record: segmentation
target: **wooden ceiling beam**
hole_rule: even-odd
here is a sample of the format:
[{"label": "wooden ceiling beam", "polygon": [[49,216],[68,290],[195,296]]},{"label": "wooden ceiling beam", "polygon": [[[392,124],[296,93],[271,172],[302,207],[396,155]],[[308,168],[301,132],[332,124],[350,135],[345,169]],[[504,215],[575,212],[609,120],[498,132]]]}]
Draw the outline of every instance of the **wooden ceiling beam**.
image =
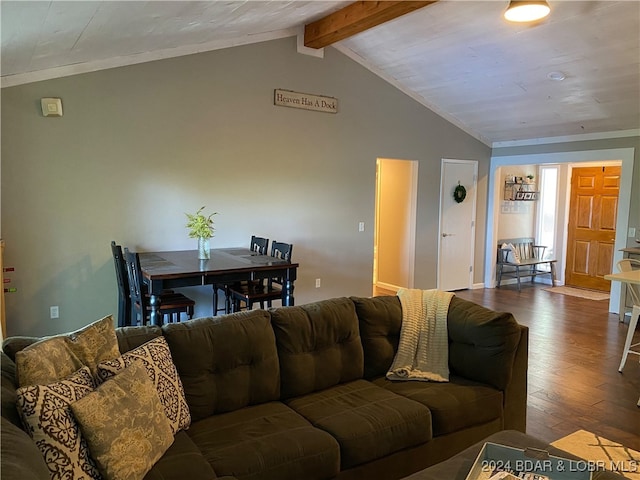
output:
[{"label": "wooden ceiling beam", "polygon": [[335,12],[305,26],[304,35],[304,46],[311,48],[319,49],[381,24],[405,14],[416,10],[436,2],[438,0],[426,1],[417,1],[399,0],[397,1],[357,1]]}]

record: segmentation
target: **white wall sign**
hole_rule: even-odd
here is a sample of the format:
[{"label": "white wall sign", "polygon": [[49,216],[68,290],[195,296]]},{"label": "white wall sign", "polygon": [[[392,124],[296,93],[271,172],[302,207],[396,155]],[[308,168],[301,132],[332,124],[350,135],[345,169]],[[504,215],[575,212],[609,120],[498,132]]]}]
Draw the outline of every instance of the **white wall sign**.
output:
[{"label": "white wall sign", "polygon": [[274,92],[274,105],[281,106],[332,113],[337,113],[338,109],[338,102],[337,98],[296,92],[287,90],[275,89]]}]

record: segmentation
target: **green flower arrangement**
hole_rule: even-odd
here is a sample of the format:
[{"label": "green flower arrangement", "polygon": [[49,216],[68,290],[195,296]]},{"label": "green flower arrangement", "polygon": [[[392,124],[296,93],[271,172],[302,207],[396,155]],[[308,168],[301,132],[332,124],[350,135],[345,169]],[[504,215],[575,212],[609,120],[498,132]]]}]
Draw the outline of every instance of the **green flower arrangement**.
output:
[{"label": "green flower arrangement", "polygon": [[214,236],[214,223],[212,217],[218,213],[216,211],[208,216],[206,216],[201,212],[206,208],[203,206],[194,214],[185,213],[188,219],[186,226],[189,230],[189,238],[210,238]]}]

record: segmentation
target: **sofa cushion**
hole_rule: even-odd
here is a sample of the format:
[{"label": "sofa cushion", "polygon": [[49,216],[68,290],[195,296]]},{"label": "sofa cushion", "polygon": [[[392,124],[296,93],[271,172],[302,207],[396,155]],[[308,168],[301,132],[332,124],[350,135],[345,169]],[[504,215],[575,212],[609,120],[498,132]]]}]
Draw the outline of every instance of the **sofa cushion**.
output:
[{"label": "sofa cushion", "polygon": [[155,388],[142,364],[135,362],[101,385],[93,392],[71,404],[71,408],[86,439],[92,456],[105,480],[124,480],[142,478],[160,458],[173,442],[173,433]]},{"label": "sofa cushion", "polygon": [[231,412],[212,416],[194,423],[187,432],[211,464],[218,475],[232,475],[241,480],[308,480],[334,478],[338,473],[340,464],[340,448],[335,439],[327,433],[314,427],[301,416],[280,402],[271,402],[244,408]]},{"label": "sofa cushion", "polygon": [[374,380],[373,383],[387,390],[425,405],[431,412],[432,420],[433,436],[444,435],[465,429],[471,426],[480,425],[502,417],[503,413],[503,396],[502,392],[492,387],[458,377],[452,376],[449,383],[443,383],[412,381],[390,381],[383,377]]},{"label": "sofa cushion", "polygon": [[160,326],[152,325],[146,326],[129,326],[116,328],[116,334],[119,350],[121,353],[125,353],[138,347],[157,337],[162,336],[162,331]]},{"label": "sofa cushion", "polygon": [[7,338],[3,340],[2,345],[2,351],[8,355],[11,360],[15,362],[15,357],[17,352],[25,348],[30,345],[40,341],[44,338],[40,337],[22,336],[13,336]]},{"label": "sofa cushion", "polygon": [[71,404],[89,395],[95,389],[95,383],[88,367],[85,366],[65,379],[46,385],[31,385],[17,389],[17,406],[27,431],[40,450],[50,472],[51,479],[84,478],[101,479],[97,467],[90,455],[87,444],[71,411]]},{"label": "sofa cushion", "polygon": [[419,403],[393,393],[364,380],[356,380],[326,390],[287,400],[287,404],[317,427],[328,432],[339,441],[341,453],[341,467],[345,469],[377,459],[403,449],[424,443],[432,438],[431,427],[431,415],[429,409]]},{"label": "sofa cushion", "polygon": [[451,302],[448,315],[448,329],[450,341],[449,352],[449,364],[451,373],[460,376],[493,386],[501,390],[505,389],[511,378],[515,354],[520,340],[521,330],[515,319],[511,313],[494,311],[472,302],[455,296]]},{"label": "sofa cushion", "polygon": [[185,431],[180,431],[174,436],[174,441],[170,447],[145,476],[143,480],[158,480],[177,479],[200,480],[211,480],[217,478],[214,470],[198,448]]},{"label": "sofa cushion", "polygon": [[176,368],[173,362],[170,350],[165,338],[161,336],[153,339],[115,359],[98,364],[98,376],[102,382],[113,376],[134,362],[138,362],[143,365],[157,392],[174,434],[181,429],[187,429],[191,423],[191,419],[182,384]]},{"label": "sofa cushion", "polygon": [[28,434],[3,417],[1,420],[0,429],[1,436],[0,445],[0,458],[2,459],[1,474],[3,480],[50,480],[50,475],[41,453],[36,445]]},{"label": "sofa cushion", "polygon": [[269,313],[263,310],[254,310],[226,316],[195,319],[187,322],[163,325],[162,329],[170,348],[173,359],[181,378],[193,422],[217,413],[228,412],[250,405],[278,400],[280,391],[280,380],[277,351]]},{"label": "sofa cushion", "polygon": [[364,353],[364,378],[370,379],[385,375],[391,366],[398,347],[402,322],[402,308],[398,296],[380,296],[371,298],[351,297],[356,309]]},{"label": "sofa cushion", "polygon": [[[511,378],[513,361],[520,337],[521,331],[512,314],[494,311],[454,295],[450,302],[447,319],[449,342],[449,365],[450,373],[494,386],[504,391]],[[352,297],[358,315],[365,358],[364,377],[370,379],[385,375],[393,361],[398,345],[402,321],[402,310],[398,296],[382,296],[370,298]]]},{"label": "sofa cushion", "polygon": [[1,415],[15,425],[22,428],[22,424],[17,409],[16,401],[17,399],[16,392],[17,384],[15,364],[4,352],[0,352],[1,380],[1,391],[0,395],[1,407]]},{"label": "sofa cushion", "polygon": [[70,333],[45,338],[21,350],[16,353],[16,364],[18,380],[20,386],[51,383],[66,377],[85,366],[90,368],[92,375],[96,376],[96,367],[99,362],[119,357],[119,353],[113,317],[107,316],[85,327]]},{"label": "sofa cushion", "polygon": [[305,394],[363,377],[363,352],[359,334],[358,321],[353,303],[347,298],[338,298],[300,306],[271,309],[273,329],[275,334],[280,364],[282,397],[286,398]]}]

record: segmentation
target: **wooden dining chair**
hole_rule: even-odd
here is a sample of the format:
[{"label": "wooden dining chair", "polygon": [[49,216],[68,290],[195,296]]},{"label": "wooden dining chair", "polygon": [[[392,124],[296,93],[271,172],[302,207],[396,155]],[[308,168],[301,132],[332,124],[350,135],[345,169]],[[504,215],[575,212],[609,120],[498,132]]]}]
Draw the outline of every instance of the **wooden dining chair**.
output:
[{"label": "wooden dining chair", "polygon": [[[139,256],[138,252],[131,252],[125,246],[124,251],[124,256],[129,286],[129,290],[131,305],[131,319],[134,325],[146,325],[149,319],[151,309],[149,296],[143,283],[140,265]],[[181,318],[181,314],[185,313],[189,319],[193,318],[195,301],[184,295],[179,293],[163,291],[160,296],[160,314],[166,323],[174,321],[179,322]]]},{"label": "wooden dining chair", "polygon": [[[282,291],[285,279],[278,277],[272,277],[265,281],[255,282],[250,282],[246,284],[235,284],[229,287],[229,294],[231,298],[232,306],[234,312],[239,311],[243,303],[248,310],[252,309],[253,305],[258,302],[263,309],[266,301],[268,307],[272,307],[272,302],[276,300],[282,299]],[[270,256],[280,259],[291,261],[293,245],[281,242],[273,241]]]},{"label": "wooden dining chair", "polygon": [[269,239],[263,237],[259,237],[252,235],[250,243],[250,250],[258,254],[265,255],[267,254],[268,248]]},{"label": "wooden dining chair", "polygon": [[[230,295],[229,293],[230,285],[225,284],[225,285],[214,284],[213,289],[214,301],[213,315],[216,316],[219,312],[223,312],[226,314],[230,313]],[[269,239],[252,235],[250,242],[250,252],[260,255],[266,255],[268,250]],[[224,301],[220,307],[218,292],[222,292]],[[239,287],[248,282],[240,282],[235,286]]]},{"label": "wooden dining chair", "polygon": [[126,263],[124,259],[121,245],[117,245],[115,241],[111,241],[111,247],[112,255],[114,260],[117,284],[118,288],[118,319],[117,321],[118,327],[128,326],[132,325],[131,320],[131,303],[129,289],[129,285],[127,273]]}]

